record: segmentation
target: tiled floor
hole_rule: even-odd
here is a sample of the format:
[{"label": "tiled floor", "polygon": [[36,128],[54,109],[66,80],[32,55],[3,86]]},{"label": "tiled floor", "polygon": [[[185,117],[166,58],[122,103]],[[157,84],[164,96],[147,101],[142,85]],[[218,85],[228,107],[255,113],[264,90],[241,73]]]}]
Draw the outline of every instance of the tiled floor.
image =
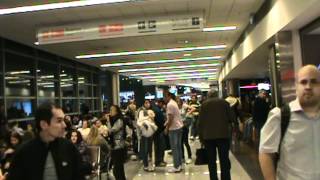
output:
[{"label": "tiled floor", "polygon": [[[131,161],[126,164],[126,175],[129,180],[153,180],[157,179],[172,180],[205,180],[209,179],[209,174],[207,166],[195,166],[193,163],[185,166],[185,168],[182,172],[178,173],[167,173],[167,169],[172,165],[172,159],[171,155],[166,155],[165,160],[169,163],[167,167],[156,168],[154,172],[145,172],[142,167],[141,163],[137,161]],[[251,147],[241,143],[238,145],[234,145],[232,148],[235,154],[230,153],[232,180],[249,180],[251,179],[258,180],[262,179],[261,173],[258,164],[257,158],[257,154]],[[199,147],[199,143],[196,142],[191,143],[193,154],[194,154],[195,149]],[[219,174],[219,168],[218,171]]]}]

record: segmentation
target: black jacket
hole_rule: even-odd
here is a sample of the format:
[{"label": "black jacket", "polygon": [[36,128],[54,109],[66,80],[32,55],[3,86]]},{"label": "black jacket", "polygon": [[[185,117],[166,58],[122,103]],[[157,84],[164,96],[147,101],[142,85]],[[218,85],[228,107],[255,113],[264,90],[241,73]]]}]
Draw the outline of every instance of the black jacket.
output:
[{"label": "black jacket", "polygon": [[217,139],[224,138],[228,138],[230,137],[230,133],[231,123],[235,121],[235,118],[233,112],[229,106],[228,102],[222,99],[218,98],[209,98],[201,105],[200,110],[198,125],[199,130],[198,128],[200,138],[204,140]]},{"label": "black jacket", "polygon": [[47,145],[38,137],[23,145],[16,153],[10,166],[9,172],[7,180],[42,180],[44,171],[45,164],[49,150],[51,151],[55,164],[57,175],[59,180],[84,180],[84,176],[80,174],[80,162],[81,160],[80,155],[75,146],[65,139],[59,138]]}]

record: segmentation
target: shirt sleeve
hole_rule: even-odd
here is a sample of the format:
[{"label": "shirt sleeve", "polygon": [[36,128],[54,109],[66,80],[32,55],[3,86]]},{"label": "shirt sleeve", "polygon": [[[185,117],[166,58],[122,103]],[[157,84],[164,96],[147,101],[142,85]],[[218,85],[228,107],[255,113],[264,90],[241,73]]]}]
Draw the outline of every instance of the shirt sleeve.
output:
[{"label": "shirt sleeve", "polygon": [[167,109],[167,114],[172,114],[170,115],[174,114],[173,110],[174,111],[173,105],[169,103],[168,102]]},{"label": "shirt sleeve", "polygon": [[278,152],[279,148],[280,139],[281,131],[281,109],[276,107],[269,112],[268,118],[265,124],[261,130],[260,143],[259,152],[268,153],[274,153]]}]

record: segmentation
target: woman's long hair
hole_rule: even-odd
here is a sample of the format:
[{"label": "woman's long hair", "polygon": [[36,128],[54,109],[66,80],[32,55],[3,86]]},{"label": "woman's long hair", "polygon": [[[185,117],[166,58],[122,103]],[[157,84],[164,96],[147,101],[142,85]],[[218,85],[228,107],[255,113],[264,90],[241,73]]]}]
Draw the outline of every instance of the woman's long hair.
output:
[{"label": "woman's long hair", "polygon": [[100,136],[98,128],[94,126],[93,125],[90,129],[90,131],[87,137],[86,141],[88,145],[98,145],[99,143],[99,136]]},{"label": "woman's long hair", "polygon": [[115,116],[110,116],[110,122],[111,126],[113,126],[115,122],[119,119],[122,119],[123,121],[123,117],[120,107],[116,105],[111,105],[111,107],[114,107],[116,109],[117,113]]}]

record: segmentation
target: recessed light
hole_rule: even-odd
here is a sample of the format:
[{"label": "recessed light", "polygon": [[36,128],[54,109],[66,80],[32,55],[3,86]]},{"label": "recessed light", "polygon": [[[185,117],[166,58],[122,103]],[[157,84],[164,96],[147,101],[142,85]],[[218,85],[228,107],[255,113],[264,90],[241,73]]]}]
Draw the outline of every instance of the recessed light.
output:
[{"label": "recessed light", "polygon": [[0,11],[0,15],[13,14],[17,13],[21,13],[30,12],[47,10],[58,9],[76,7],[88,6],[92,5],[105,4],[114,3],[127,2],[131,0],[81,0],[79,1],[64,2],[58,3],[54,3],[38,5],[30,6],[25,6],[12,8],[2,9]]},{"label": "recessed light", "polygon": [[117,71],[120,73],[129,72],[145,71],[156,70],[173,69],[183,69],[187,68],[204,67],[214,67],[222,65],[219,63],[211,63],[209,64],[198,64],[190,65],[174,66],[157,67],[148,68],[132,69],[125,69]]},{"label": "recessed light", "polygon": [[219,49],[225,49],[227,46],[223,44],[219,44],[221,45],[204,46],[190,47],[180,48],[182,47],[175,48],[163,49],[145,50],[139,51],[121,52],[117,52],[100,54],[96,54],[82,55],[76,56],[77,59],[87,59],[91,58],[110,57],[120,56],[137,55],[145,54],[162,53],[178,52],[189,51],[200,50]]},{"label": "recessed light", "polygon": [[235,26],[216,26],[218,27],[204,28],[203,27],[203,32],[209,32],[222,31],[226,31],[235,30],[238,28]]},{"label": "recessed light", "polygon": [[178,59],[162,60],[148,61],[144,61],[136,62],[138,61],[133,62],[117,63],[107,64],[103,64],[99,66],[103,67],[110,67],[127,66],[137,65],[154,64],[172,63],[181,62],[194,61],[211,60],[218,60],[222,58],[221,56],[213,56],[211,57],[190,58]]}]

